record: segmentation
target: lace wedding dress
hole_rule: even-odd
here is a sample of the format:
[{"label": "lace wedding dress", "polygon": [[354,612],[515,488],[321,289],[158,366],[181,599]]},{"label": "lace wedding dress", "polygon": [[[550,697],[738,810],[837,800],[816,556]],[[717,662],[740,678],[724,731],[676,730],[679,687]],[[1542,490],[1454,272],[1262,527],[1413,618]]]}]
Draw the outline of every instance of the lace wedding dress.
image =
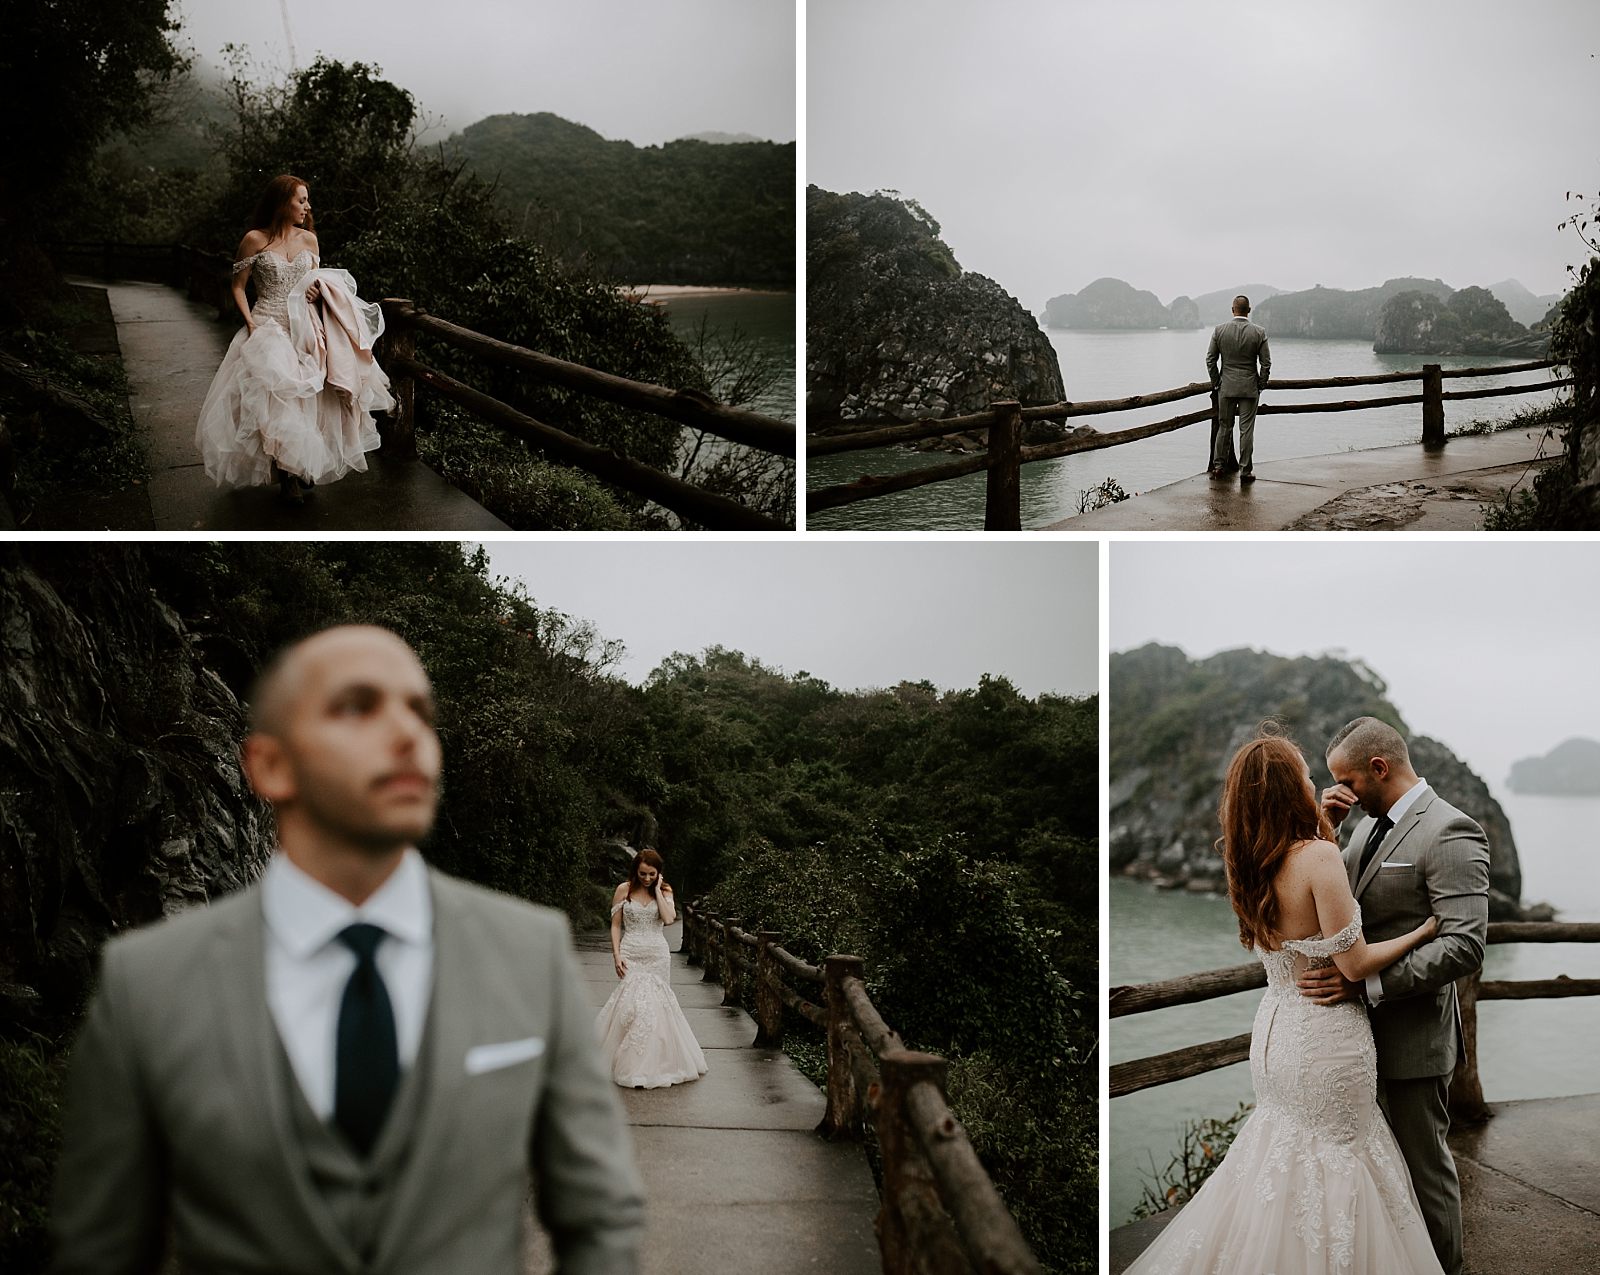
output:
[{"label": "lace wedding dress", "polygon": [[616,1085],[627,1087],[657,1088],[694,1080],[707,1071],[705,1057],[670,987],[670,954],[656,901],[640,904],[628,899],[612,908],[623,910],[623,934],[618,948],[628,970],[596,1017],[596,1030]]},{"label": "lace wedding dress", "polygon": [[1377,1064],[1366,1008],[1356,1001],[1321,1007],[1299,993],[1295,980],[1305,969],[1330,965],[1332,955],[1353,948],[1362,930],[1359,907],[1352,923],[1333,937],[1284,941],[1282,951],[1259,951],[1269,983],[1253,1023],[1250,1062],[1256,1105],[1218,1169],[1126,1275],[1440,1275],[1441,1269],[1416,1205],[1408,1171],[1376,1100]]},{"label": "lace wedding dress", "polygon": [[[388,379],[371,356],[371,346],[383,332],[382,309],[358,299],[355,281],[345,270],[319,268],[317,258],[307,249],[290,259],[269,248],[234,264],[235,274],[250,267],[258,296],[250,312],[256,329],[241,328],[231,343],[203,403],[195,438],[207,473],[219,486],[242,487],[273,482],[271,463],[312,483],[324,483],[367,468],[365,453],[380,447],[372,413],[394,407]],[[315,313],[303,295],[314,280],[342,294],[336,315]],[[340,349],[325,329],[340,324],[344,364],[330,363],[329,351]]]}]

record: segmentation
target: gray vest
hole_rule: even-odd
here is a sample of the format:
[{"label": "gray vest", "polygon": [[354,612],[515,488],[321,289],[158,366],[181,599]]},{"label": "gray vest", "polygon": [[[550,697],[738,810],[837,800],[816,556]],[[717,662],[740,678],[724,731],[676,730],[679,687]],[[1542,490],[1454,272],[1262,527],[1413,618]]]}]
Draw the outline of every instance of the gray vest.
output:
[{"label": "gray vest", "polygon": [[423,1096],[427,1091],[427,1063],[433,1031],[433,1014],[429,1012],[416,1062],[403,1074],[390,1111],[370,1157],[363,1159],[352,1150],[331,1124],[319,1119],[308,1103],[280,1039],[276,1054],[290,1100],[289,1104],[302,1171],[335,1223],[369,1270],[376,1259],[380,1239],[386,1232],[392,1187],[404,1167],[421,1114]]}]

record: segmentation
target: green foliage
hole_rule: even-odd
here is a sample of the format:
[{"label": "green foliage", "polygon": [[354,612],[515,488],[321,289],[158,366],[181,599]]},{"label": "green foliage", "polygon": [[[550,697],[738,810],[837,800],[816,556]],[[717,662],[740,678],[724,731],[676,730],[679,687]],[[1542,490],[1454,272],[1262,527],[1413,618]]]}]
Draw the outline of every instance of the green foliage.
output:
[{"label": "green foliage", "polygon": [[21,1041],[0,1039],[0,1269],[17,1272],[43,1270],[48,1256],[47,1224],[52,1170],[60,1145],[60,1106],[61,1072],[55,1049],[36,1037]]},{"label": "green foliage", "polygon": [[1527,330],[1512,317],[1504,304],[1488,290],[1480,287],[1470,286],[1451,294],[1446,304],[1466,332],[1480,335],[1487,338],[1510,337],[1522,334]]},{"label": "green foliage", "polygon": [[1084,514],[1130,499],[1130,495],[1114,477],[1108,477],[1100,483],[1080,493],[1078,512]]},{"label": "green foliage", "polygon": [[1168,1209],[1179,1208],[1190,1200],[1222,1162],[1240,1129],[1253,1109],[1252,1104],[1241,1104],[1233,1114],[1225,1118],[1188,1121],[1183,1127],[1180,1144],[1166,1165],[1158,1168],[1153,1159],[1141,1185],[1141,1198],[1134,1211],[1135,1219],[1149,1217]]},{"label": "green foliage", "polygon": [[757,142],[718,144],[686,139],[641,149],[626,141],[608,141],[592,130],[549,113],[493,116],[467,127],[446,145],[478,175],[495,183],[499,199],[518,231],[556,246],[564,263],[584,265],[605,277],[633,283],[729,284],[789,288],[794,287],[794,143]]}]

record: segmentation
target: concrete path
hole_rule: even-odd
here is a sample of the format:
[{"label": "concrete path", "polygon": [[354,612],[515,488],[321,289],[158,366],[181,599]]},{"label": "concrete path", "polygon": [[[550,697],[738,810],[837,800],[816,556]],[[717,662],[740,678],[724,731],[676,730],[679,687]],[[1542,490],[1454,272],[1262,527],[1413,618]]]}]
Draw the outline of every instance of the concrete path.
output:
[{"label": "concrete path", "polygon": [[194,442],[194,430],[205,395],[235,329],[214,320],[212,308],[191,302],[175,289],[153,283],[73,281],[106,289],[115,318],[134,419],[142,430],[150,472],[148,493],[156,531],[226,530],[301,531],[359,530],[468,531],[505,529],[504,523],[420,462],[386,460],[382,449],[369,455],[369,470],[317,489],[303,507],[285,506],[271,487],[220,492],[205,474]]},{"label": "concrete path", "polygon": [[1256,483],[1241,487],[1236,477],[1217,482],[1202,473],[1089,513],[1050,524],[1047,530],[1080,531],[1108,530],[1481,530],[1484,505],[1500,501],[1511,487],[1528,490],[1538,467],[1561,455],[1560,441],[1547,430],[1514,430],[1451,438],[1443,449],[1427,450],[1416,444],[1261,463],[1256,466]]},{"label": "concrete path", "polygon": [[[1525,1275],[1530,1272],[1600,1271],[1600,1176],[1595,1173],[1595,1135],[1600,1126],[1600,1095],[1490,1103],[1493,1118],[1478,1128],[1453,1130],[1449,1138],[1461,1181],[1463,1207],[1465,1275]],[[1122,1273],[1179,1212],[1170,1212],[1111,1232],[1111,1273]]]},{"label": "concrete path", "polygon": [[[812,1133],[826,1106],[822,1095],[781,1051],[750,1048],[757,1027],[745,1011],[721,1007],[721,984],[701,982],[702,973],[679,954],[673,957],[672,987],[705,1053],[709,1071],[697,1081],[664,1089],[621,1091],[648,1200],[643,1275],[699,1275],[719,1271],[748,1271],[768,1275],[877,1275],[881,1268],[873,1225],[879,1199],[863,1150],[857,1145],[827,1142]],[[597,1012],[617,984],[606,933],[578,936],[579,967],[591,1003]],[[532,1271],[548,1271],[548,1255],[542,1252],[533,1258]],[[680,927],[671,927],[668,942],[677,947]]]}]

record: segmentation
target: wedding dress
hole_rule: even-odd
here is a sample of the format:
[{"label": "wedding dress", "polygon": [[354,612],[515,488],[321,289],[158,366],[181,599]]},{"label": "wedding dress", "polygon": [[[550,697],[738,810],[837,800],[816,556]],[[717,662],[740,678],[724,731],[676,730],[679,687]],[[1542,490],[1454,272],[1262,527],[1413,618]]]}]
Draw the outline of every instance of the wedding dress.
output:
[{"label": "wedding dress", "polygon": [[[258,296],[250,313],[256,329],[241,328],[234,337],[204,400],[195,439],[207,473],[219,486],[242,487],[273,482],[271,463],[310,482],[325,483],[367,468],[365,453],[380,447],[372,413],[394,408],[389,381],[370,353],[384,326],[381,308],[358,299],[355,280],[346,270],[319,268],[316,256],[304,249],[291,260],[268,248],[234,265],[235,274],[249,266]],[[304,293],[313,282],[321,284],[322,302],[308,305]]]},{"label": "wedding dress", "polygon": [[611,909],[623,913],[623,934],[618,948],[628,970],[596,1017],[596,1030],[616,1084],[626,1087],[656,1088],[694,1080],[707,1071],[705,1057],[670,987],[670,955],[659,910],[654,899],[642,905],[626,899]]},{"label": "wedding dress", "polygon": [[1351,949],[1361,935],[1360,908],[1350,924],[1330,939],[1288,940],[1279,951],[1259,951],[1269,983],[1253,1024],[1249,1063],[1257,1103],[1219,1167],[1126,1275],[1442,1275],[1416,1203],[1409,1174],[1376,1100],[1377,1072],[1375,1048],[1365,1007],[1356,1001],[1320,1006],[1300,994],[1295,981],[1304,969],[1328,966],[1333,955]]}]

